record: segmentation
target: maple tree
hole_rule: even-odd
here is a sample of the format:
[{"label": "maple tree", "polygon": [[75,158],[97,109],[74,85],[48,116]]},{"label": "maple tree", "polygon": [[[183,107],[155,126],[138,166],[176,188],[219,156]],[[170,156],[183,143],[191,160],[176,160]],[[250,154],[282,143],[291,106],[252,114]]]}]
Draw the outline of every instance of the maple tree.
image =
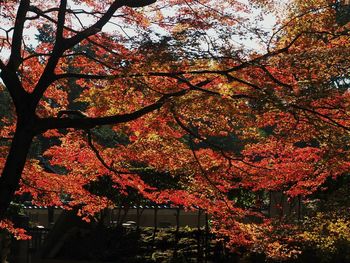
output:
[{"label": "maple tree", "polygon": [[[228,245],[260,246],[277,258],[286,245],[274,241],[268,244],[262,244],[271,229],[270,220],[262,219],[260,224],[248,224],[244,222],[247,217],[262,217],[254,203],[249,207],[240,204],[232,195],[238,189],[245,189],[255,195],[262,191],[282,191],[290,197],[307,196],[323,187],[328,178],[334,179],[347,173],[350,165],[348,152],[349,110],[349,63],[346,53],[349,47],[349,30],[346,24],[338,25],[335,1],[320,0],[308,1],[289,1],[288,12],[281,12],[282,5],[274,1],[186,1],[182,0],[162,1],[143,0],[91,1],[36,1],[23,0],[1,2],[0,16],[2,22],[0,39],[3,52],[0,64],[3,97],[12,99],[13,105],[11,114],[2,114],[1,135],[5,143],[1,144],[0,211],[1,226],[12,226],[5,218],[6,212],[15,194],[30,193],[34,203],[42,205],[61,205],[68,209],[79,207],[79,214],[88,220],[98,211],[113,204],[111,198],[90,190],[88,186],[105,176],[109,177],[114,188],[125,195],[131,187],[143,196],[158,203],[169,203],[190,208],[200,207],[212,215],[214,229],[218,234],[230,237]],[[165,189],[143,177],[145,171],[155,171],[162,181],[175,176],[179,186]],[[273,32],[262,29],[256,11],[272,13],[280,20]],[[253,41],[260,49],[249,49],[246,41]],[[27,34],[34,28],[39,32],[34,39]],[[292,257],[294,252],[284,252]]]}]

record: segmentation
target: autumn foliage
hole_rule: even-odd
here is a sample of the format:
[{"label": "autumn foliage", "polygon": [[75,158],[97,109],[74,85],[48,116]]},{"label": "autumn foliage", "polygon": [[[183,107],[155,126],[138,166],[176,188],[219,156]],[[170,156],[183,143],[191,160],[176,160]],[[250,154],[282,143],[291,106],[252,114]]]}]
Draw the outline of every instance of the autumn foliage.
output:
[{"label": "autumn foliage", "polygon": [[[269,257],[280,259],[297,256],[299,252],[295,244],[308,235],[296,235],[295,239],[286,238],[291,233],[301,233],[293,224],[285,225],[283,216],[273,219],[265,216],[259,196],[274,192],[282,192],[291,200],[297,198],[307,200],[314,194],[327,189],[327,182],[347,175],[350,167],[349,140],[350,123],[349,64],[348,52],[350,47],[348,25],[337,23],[336,1],[325,0],[276,2],[255,0],[248,1],[172,0],[145,1],[128,0],[106,1],[22,1],[0,1],[1,87],[1,152],[0,161],[3,171],[0,180],[0,228],[14,228],[6,218],[6,210],[16,197],[29,192],[34,204],[50,206],[58,205],[68,209],[76,208],[83,218],[91,221],[99,210],[116,205],[110,196],[94,193],[89,185],[107,176],[111,181],[111,187],[124,195],[132,188],[145,198],[161,204],[181,205],[189,209],[201,208],[211,215],[213,231],[222,237],[228,237],[227,245],[231,248],[243,246],[267,253]],[[240,204],[240,191],[249,192],[253,198],[249,205]],[[276,19],[275,25],[264,28],[267,15]],[[176,178],[177,184],[160,187],[159,183]],[[17,237],[22,234],[16,230],[12,230]]]}]

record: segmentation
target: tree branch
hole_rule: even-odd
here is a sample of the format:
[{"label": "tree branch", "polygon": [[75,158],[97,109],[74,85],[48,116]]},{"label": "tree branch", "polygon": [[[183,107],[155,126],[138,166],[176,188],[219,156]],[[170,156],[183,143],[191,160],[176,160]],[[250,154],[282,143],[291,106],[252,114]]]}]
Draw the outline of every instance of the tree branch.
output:
[{"label": "tree branch", "polygon": [[103,26],[111,19],[116,11],[117,10],[124,5],[125,5],[126,0],[122,0],[118,1],[114,1],[110,6],[108,9],[101,17],[98,21],[89,27],[82,31],[78,33],[74,36],[68,39],[66,39],[64,46],[64,50],[71,48],[82,41],[90,36],[94,35],[102,30]]},{"label": "tree branch", "polygon": [[32,109],[27,109],[28,103],[28,96],[29,94],[23,89],[22,84],[17,74],[17,72],[10,69],[6,66],[5,67],[1,67],[1,71],[0,76],[9,92],[15,106],[18,117],[22,116],[24,112],[27,112]]},{"label": "tree branch", "polygon": [[142,7],[150,5],[156,2],[156,0],[126,0],[125,3],[126,6],[135,8],[138,7]]},{"label": "tree branch", "polygon": [[6,69],[5,68],[6,66],[2,60],[0,58],[0,70]]},{"label": "tree branch", "polygon": [[[297,105],[289,105],[292,107],[296,109],[302,110],[302,111],[310,113],[317,116],[320,120],[325,122],[336,127],[343,129],[349,132],[350,131],[350,127],[348,127],[338,122],[331,117],[330,117],[315,110]],[[329,121],[324,121],[327,120]]]},{"label": "tree branch", "polygon": [[57,20],[56,39],[55,47],[56,45],[60,45],[62,40],[64,39],[63,34],[64,26],[65,22],[65,18],[67,5],[67,0],[61,0],[60,3]]},{"label": "tree branch", "polygon": [[222,191],[217,185],[217,183],[213,182],[209,176],[209,175],[202,165],[194,149],[194,143],[191,135],[190,138],[190,149],[195,160],[198,166],[200,171],[200,175],[207,181],[214,191],[216,191],[222,199],[222,200],[228,208],[232,207],[228,204],[226,197],[227,194]]},{"label": "tree branch", "polygon": [[170,98],[175,97],[183,96],[191,90],[188,89],[164,95],[158,100],[156,102],[131,113],[121,114],[109,116],[101,117],[89,117],[76,119],[68,118],[46,118],[38,120],[38,125],[36,131],[38,134],[50,129],[70,128],[83,129],[90,129],[101,125],[116,124],[123,123],[135,120],[149,113],[161,108]]},{"label": "tree branch", "polygon": [[122,174],[137,174],[137,172],[128,171],[124,171],[116,170],[112,165],[108,165],[97,148],[95,146],[93,142],[92,137],[91,130],[87,129],[86,132],[87,132],[87,136],[88,144],[91,149],[94,153],[96,157],[103,166],[109,171],[117,175]]},{"label": "tree branch", "polygon": [[15,26],[13,34],[11,52],[10,58],[7,66],[12,69],[16,71],[21,63],[21,50],[23,35],[24,24],[26,19],[26,14],[29,9],[30,1],[28,0],[22,0],[20,3],[17,14],[15,22]]},{"label": "tree branch", "polygon": [[[136,74],[122,75],[94,75],[90,74],[68,73],[70,72],[56,75],[55,80],[66,78],[96,79],[106,79],[121,78],[134,77],[157,76],[165,76],[175,78],[183,82],[183,80],[179,78],[180,75],[191,74],[195,75],[200,74],[217,74],[226,76],[230,79],[234,79],[229,73],[241,70],[255,64],[258,65],[257,63],[272,56],[274,56],[288,51],[291,46],[300,38],[303,33],[299,33],[289,44],[282,48],[271,52],[268,52],[251,60],[243,62],[240,64],[225,70],[204,70],[186,71],[164,72],[152,72]],[[246,85],[252,86],[253,84],[245,82]],[[234,80],[241,82],[243,81],[239,79]],[[273,76],[269,74],[270,77]],[[280,83],[286,85],[288,84]]]},{"label": "tree branch", "polygon": [[[57,24],[57,21],[47,15],[46,16],[46,11],[43,11],[37,8],[38,7],[31,6],[29,10],[32,12],[33,12],[39,16],[41,16],[45,18],[49,21],[55,24]],[[93,43],[92,44],[102,48],[108,52],[112,54],[118,55],[117,53],[110,49],[104,46],[99,43],[88,38],[86,39],[89,43]],[[64,25],[64,29],[76,34],[80,33],[78,32],[80,31],[75,30],[72,28],[65,26]],[[90,12],[83,12],[81,13],[92,14],[91,12]],[[67,11],[67,12],[71,13],[68,8]],[[96,12],[99,14],[103,14],[104,13]],[[54,9],[57,11],[57,8]],[[115,15],[112,17],[116,17]]]},{"label": "tree branch", "polygon": [[26,186],[41,192],[49,193],[53,193],[60,194],[62,193],[62,191],[45,189],[42,188],[32,184],[30,184],[28,180],[22,178],[21,181],[22,184]]},{"label": "tree branch", "polygon": [[292,85],[285,83],[276,78],[265,66],[261,65],[258,66],[267,74],[267,76],[277,84],[281,86],[285,87],[291,90],[292,89]]},{"label": "tree branch", "polygon": [[228,151],[225,151],[222,146],[215,143],[209,141],[209,140],[185,125],[176,114],[174,110],[172,108],[172,113],[175,120],[178,125],[192,137],[198,139],[207,145],[215,150],[220,152],[223,157],[232,165],[232,161],[238,161],[252,167],[267,170],[271,170],[273,169],[262,167],[256,166],[245,161],[244,161],[243,157],[235,158],[232,157],[228,155]]},{"label": "tree branch", "polygon": [[[48,87],[55,79],[54,71],[57,64],[60,58],[65,51],[73,47],[82,41],[90,36],[94,35],[102,30],[103,26],[112,18],[117,9],[125,5],[132,7],[139,7],[147,5],[153,3],[153,0],[138,0],[140,1],[132,0],[118,0],[113,2],[105,13],[101,17],[98,21],[89,27],[82,31],[77,33],[76,35],[68,39],[64,38],[65,39],[56,36],[56,42],[52,54],[47,63],[43,73],[38,82],[32,94],[33,105],[37,105]],[[65,4],[66,0],[64,0],[63,3],[61,2],[59,15],[57,23],[58,25],[57,33],[59,33],[63,30],[64,26],[64,17],[66,9]]]}]

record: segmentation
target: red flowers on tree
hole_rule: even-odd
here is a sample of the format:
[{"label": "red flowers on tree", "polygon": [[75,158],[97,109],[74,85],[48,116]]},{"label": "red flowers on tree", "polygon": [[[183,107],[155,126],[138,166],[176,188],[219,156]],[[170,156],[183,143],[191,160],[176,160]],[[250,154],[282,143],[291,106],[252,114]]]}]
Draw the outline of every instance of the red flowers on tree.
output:
[{"label": "red flowers on tree", "polygon": [[[202,208],[212,215],[215,231],[230,237],[230,244],[248,245],[257,244],[269,230],[269,222],[262,220],[260,224],[249,224],[245,219],[252,216],[262,216],[253,205],[249,207],[241,205],[233,195],[239,188],[256,195],[265,191],[280,191],[291,197],[306,196],[321,189],[328,178],[337,178],[347,173],[349,168],[349,64],[346,51],[349,47],[349,31],[347,26],[336,24],[337,13],[332,1],[291,1],[289,12],[278,18],[273,32],[262,27],[263,12],[280,16],[282,5],[273,1],[250,1],[246,4],[239,1],[151,1],[124,0],[108,1],[38,1],[23,0],[1,2],[0,11],[1,22],[0,41],[2,54],[0,62],[2,92],[1,103],[6,106],[11,96],[11,107],[1,107],[1,138],[0,216],[2,224],[13,228],[6,218],[6,211],[17,194],[30,193],[34,203],[44,205],[63,205],[68,209],[79,206],[79,214],[88,219],[98,211],[114,204],[108,197],[92,193],[87,186],[105,176],[110,177],[113,187],[123,193],[132,188],[154,202]],[[160,187],[159,181],[176,178],[178,186]],[[157,172],[157,180],[146,180],[143,175],[145,171]],[[252,43],[259,48],[249,48]]]}]

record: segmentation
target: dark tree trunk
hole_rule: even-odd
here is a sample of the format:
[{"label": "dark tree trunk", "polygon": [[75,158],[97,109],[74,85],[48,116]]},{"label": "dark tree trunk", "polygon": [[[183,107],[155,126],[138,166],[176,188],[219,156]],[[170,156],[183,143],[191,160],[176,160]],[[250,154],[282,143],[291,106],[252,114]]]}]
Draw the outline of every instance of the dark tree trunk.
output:
[{"label": "dark tree trunk", "polygon": [[175,241],[173,257],[176,258],[177,258],[178,254],[178,245],[180,237],[179,238],[180,222],[180,215],[181,209],[182,208],[178,207],[176,209],[176,222],[175,237]]},{"label": "dark tree trunk", "polygon": [[1,229],[0,232],[0,263],[4,263],[8,262],[7,259],[10,253],[11,242],[11,238],[9,233],[5,230]]},{"label": "dark tree trunk", "polygon": [[180,226],[180,215],[181,209],[182,208],[178,207],[176,209],[176,234],[178,237]]},{"label": "dark tree trunk", "polygon": [[298,216],[298,221],[300,224],[302,217],[302,199],[301,195],[298,195],[298,203],[297,207],[298,206],[297,210]]},{"label": "dark tree trunk", "polygon": [[157,205],[155,205],[154,210],[154,228],[153,232],[152,243],[154,244],[156,236],[158,223],[158,209]]},{"label": "dark tree trunk", "polygon": [[117,223],[116,226],[119,227],[121,226],[121,214],[122,208],[121,203],[118,207],[117,220],[116,219]]},{"label": "dark tree trunk", "polygon": [[205,261],[206,263],[210,255],[210,251],[209,236],[209,221],[208,214],[206,211],[205,216]]},{"label": "dark tree trunk", "polygon": [[54,212],[55,208],[52,206],[51,206],[47,208],[48,214],[48,225],[49,227],[53,226],[54,222]]},{"label": "dark tree trunk", "polygon": [[197,262],[202,262],[203,260],[203,248],[201,244],[201,216],[202,212],[200,208],[198,209],[197,220],[197,253]]},{"label": "dark tree trunk", "polygon": [[0,219],[5,217],[5,214],[10,204],[13,199],[15,191],[18,189],[19,184],[26,160],[34,135],[34,133],[23,125],[17,125],[17,126],[10,149],[0,179]]},{"label": "dark tree trunk", "polygon": [[137,206],[136,224],[136,228],[137,227],[136,229],[139,233],[140,229],[141,217],[143,213],[144,209],[145,208],[141,208],[140,210],[141,203],[140,199],[138,199],[136,204]]}]

